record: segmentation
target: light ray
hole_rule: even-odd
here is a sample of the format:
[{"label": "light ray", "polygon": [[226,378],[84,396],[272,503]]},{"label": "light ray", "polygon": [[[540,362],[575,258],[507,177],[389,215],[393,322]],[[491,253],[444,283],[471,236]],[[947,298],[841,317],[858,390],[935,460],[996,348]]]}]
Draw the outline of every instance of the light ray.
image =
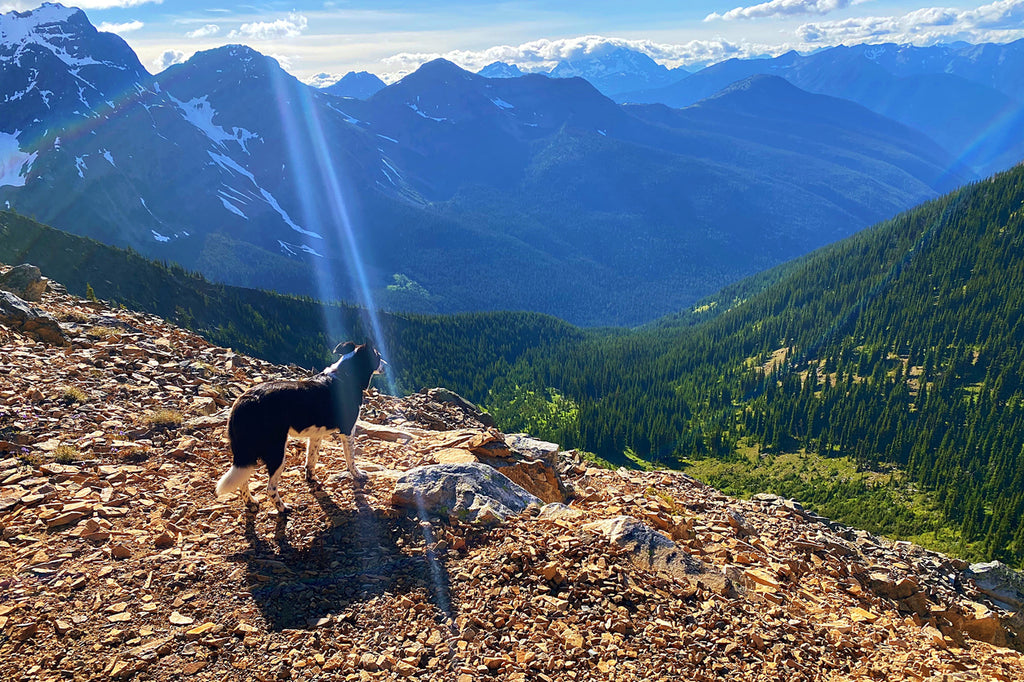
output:
[{"label": "light ray", "polygon": [[[297,176],[302,212],[308,222],[315,224],[314,231],[324,234],[333,232],[343,250],[353,291],[362,310],[375,347],[385,359],[389,357],[380,319],[362,254],[362,249],[344,189],[343,168],[332,155],[313,92],[281,71],[271,70],[272,79],[293,173]],[[338,275],[331,270],[331,258],[314,265],[320,300],[326,302],[339,300]],[[339,338],[344,332],[324,307],[324,325],[332,338]],[[391,394],[397,393],[393,375],[385,374],[384,379]]]}]

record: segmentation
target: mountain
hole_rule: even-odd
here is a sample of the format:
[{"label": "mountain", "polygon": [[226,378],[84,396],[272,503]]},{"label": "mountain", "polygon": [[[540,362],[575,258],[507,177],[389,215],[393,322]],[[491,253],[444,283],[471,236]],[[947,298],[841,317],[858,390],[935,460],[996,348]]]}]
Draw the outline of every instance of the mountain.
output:
[{"label": "mountain", "polygon": [[671,85],[616,96],[617,101],[642,103],[658,102],[674,107],[687,107],[738,81],[759,73],[780,76],[804,90],[847,99],[918,130],[940,143],[949,153],[983,175],[1007,168],[1024,158],[1024,110],[1018,74],[1024,71],[1024,40],[1006,45],[984,45],[955,48],[940,46],[925,48],[891,45],[838,46],[803,56],[794,51],[771,59],[732,59],[716,64]]},{"label": "mountain", "polygon": [[[363,300],[368,292],[387,308],[431,312],[520,309],[550,313],[581,324],[641,323],[687,306],[730,282],[792,258],[954,187],[971,178],[933,142],[852,105],[840,117],[811,97],[803,107],[780,107],[775,120],[758,121],[743,100],[799,98],[802,94],[755,84],[681,118],[671,112],[617,105],[581,78],[483,78],[438,59],[365,100],[338,98],[307,87],[283,71],[275,60],[239,45],[202,52],[154,77],[146,74],[120,38],[92,31],[79,12],[48,6],[34,13],[5,15],[6,32],[23,37],[13,55],[55,55],[35,26],[45,26],[84,45],[99,41],[109,59],[91,66],[108,70],[116,92],[98,92],[82,101],[76,86],[46,91],[46,101],[15,95],[33,90],[31,72],[7,61],[0,108],[6,154],[0,203],[25,215],[206,274],[220,282],[332,299]],[[47,76],[73,83],[80,66],[56,61]],[[46,24],[54,11],[69,19]]]},{"label": "mountain", "polygon": [[[800,243],[824,244],[880,217],[878,198],[895,208],[901,196],[927,197],[930,187],[953,188],[964,175],[947,175],[947,160],[935,144],[851,104],[847,120],[828,123],[829,134],[805,125],[816,109],[780,136],[777,121],[767,125],[748,117],[731,130],[706,117],[671,125],[646,114],[617,107],[582,80],[563,80],[534,75],[513,79],[482,79],[445,62],[434,62],[363,103],[354,103],[345,110],[396,142],[385,147],[404,178],[423,198],[443,205],[448,214],[475,221],[479,229],[509,230],[546,256],[529,267],[544,267],[550,255],[579,254],[587,259],[572,266],[580,298],[607,301],[607,287],[589,288],[588,281],[614,282],[634,312],[647,305],[646,282],[670,277],[686,288],[707,277],[728,252],[733,262],[764,263],[797,255]],[[726,193],[744,191],[751,221],[740,217]],[[539,278],[545,288],[562,278],[563,262],[556,262]],[[613,223],[629,226],[630,240],[617,239]],[[409,276],[433,290],[421,266]],[[845,191],[859,197],[855,206],[842,197]],[[668,187],[686,187],[688,192],[672,196]],[[841,141],[842,150],[829,148],[829,138]],[[460,249],[459,243],[444,243],[447,253]],[[849,126],[858,133],[843,136],[840,127]],[[480,253],[465,252],[464,259],[480,259]],[[681,258],[690,272],[676,271]],[[564,310],[539,308],[565,317]],[[685,299],[668,294],[679,307]],[[859,194],[870,186],[872,198]],[[584,215],[581,206],[596,212]]]},{"label": "mountain", "polygon": [[499,61],[495,61],[478,71],[478,75],[487,78],[512,78],[524,75],[517,65]]},{"label": "mountain", "polygon": [[[23,676],[122,679],[162,677],[167,670],[214,678],[287,678],[532,679],[656,679],[667,671],[684,679],[773,678],[829,678],[863,668],[884,679],[911,679],[940,665],[988,679],[1016,679],[1024,665],[1011,604],[1022,596],[1005,566],[978,566],[841,525],[782,498],[733,499],[678,472],[608,470],[550,444],[486,429],[449,391],[431,391],[400,398],[371,390],[365,399],[357,459],[370,476],[357,486],[339,474],[345,457],[335,436],[324,439],[314,482],[302,481],[297,448],[290,446],[282,488],[294,510],[288,516],[245,511],[237,498],[216,499],[213,487],[231,459],[222,434],[233,397],[263,380],[303,378],[307,371],[273,364],[207,341],[152,315],[50,291],[37,306],[66,329],[68,350],[56,350],[0,323],[0,368],[6,381],[0,415],[0,514],[6,570],[0,673],[6,680]],[[571,506],[543,503],[515,483],[543,471],[571,495]],[[467,447],[475,438],[510,454],[484,465]],[[420,476],[457,490],[461,500],[434,490]]]},{"label": "mountain", "polygon": [[[688,71],[681,67],[670,69],[657,63],[644,53],[624,47],[606,46],[570,60],[561,60],[547,71],[533,71],[555,78],[583,78],[603,94],[610,97],[626,92],[667,86],[689,75]],[[517,65],[496,61],[486,66],[476,73],[487,78],[515,78],[525,74]]]},{"label": "mountain", "polygon": [[3,104],[3,125],[7,135],[17,130],[24,141],[44,136],[48,121],[64,121],[87,117],[94,111],[108,116],[122,100],[134,94],[137,84],[148,76],[135,54],[124,41],[115,35],[97,31],[82,11],[57,4],[45,3],[35,11],[0,14],[0,79],[5,97]]},{"label": "mountain", "polygon": [[320,89],[324,92],[340,97],[350,97],[360,99],[366,99],[387,85],[380,78],[373,74],[364,71],[362,72],[349,72],[335,83]]},{"label": "mountain", "polygon": [[[271,282],[279,291],[354,298],[353,285],[341,278],[323,282],[331,288],[321,291],[312,268],[296,254],[323,261],[326,270],[347,269],[334,207],[312,200],[308,192],[337,193],[348,178],[335,171],[329,189],[315,184],[307,173],[300,189],[293,163],[307,163],[317,155],[345,160],[330,166],[349,170],[357,177],[371,174],[365,164],[382,165],[374,139],[326,104],[337,99],[314,93],[283,71],[275,61],[239,45],[200,53],[154,78],[142,70],[128,46],[117,36],[95,32],[80,11],[49,5],[30,13],[5,15],[5,47],[10,53],[3,84],[14,93],[45,93],[45,103],[7,95],[0,107],[7,145],[16,144],[21,167],[4,175],[17,177],[0,189],[0,200],[22,212],[96,238],[214,274],[222,281],[251,286]],[[316,131],[276,116],[277,105],[300,107],[304,104],[318,108]],[[71,84],[35,86],[33,61],[47,57],[46,78]],[[73,85],[87,72],[89,83],[113,83],[95,94]],[[82,55],[96,41],[107,58],[102,61]],[[53,59],[54,50],[62,57],[67,51],[76,61]],[[61,44],[50,45],[49,33],[61,36]]]},{"label": "mountain", "polygon": [[570,60],[561,60],[551,70],[548,75],[554,78],[565,78],[580,77],[585,79],[606,96],[613,97],[618,94],[643,89],[665,87],[689,74],[681,68],[671,69],[657,63],[646,54],[623,47],[610,47]]}]

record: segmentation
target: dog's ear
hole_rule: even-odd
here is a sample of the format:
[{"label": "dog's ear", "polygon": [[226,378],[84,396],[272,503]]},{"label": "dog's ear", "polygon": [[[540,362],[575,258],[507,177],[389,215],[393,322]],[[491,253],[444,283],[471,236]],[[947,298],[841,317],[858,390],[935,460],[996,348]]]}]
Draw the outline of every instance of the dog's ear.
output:
[{"label": "dog's ear", "polygon": [[337,355],[346,355],[352,352],[356,349],[356,344],[351,341],[347,341],[341,343],[336,346],[333,352]]}]

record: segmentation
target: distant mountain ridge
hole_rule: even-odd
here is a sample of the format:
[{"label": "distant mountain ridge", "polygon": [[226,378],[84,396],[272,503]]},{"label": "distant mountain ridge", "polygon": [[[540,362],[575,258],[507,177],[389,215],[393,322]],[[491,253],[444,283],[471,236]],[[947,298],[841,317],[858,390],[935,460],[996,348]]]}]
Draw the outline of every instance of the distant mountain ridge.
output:
[{"label": "distant mountain ridge", "polygon": [[[631,91],[667,86],[689,75],[689,71],[680,66],[670,69],[656,62],[645,53],[622,46],[604,46],[604,48],[572,59],[562,59],[548,69],[530,69],[528,73],[536,73],[555,78],[583,77],[603,94],[610,97]],[[487,78],[509,78],[518,77],[525,74],[518,65],[497,61],[486,66],[476,73]]]},{"label": "distant mountain ridge", "polygon": [[1004,45],[995,44],[921,47],[891,44],[830,47],[804,56],[793,51],[771,59],[731,59],[708,67],[671,85],[615,95],[619,102],[660,103],[676,108],[689,106],[736,82],[757,74],[781,76],[803,90],[848,99],[920,131],[936,140],[951,154],[983,175],[1010,167],[1024,157],[1024,39]]},{"label": "distant mountain ridge", "polygon": [[[580,77],[485,79],[439,59],[365,99],[341,99],[301,84],[270,58],[237,44],[202,52],[154,77],[147,74],[121,38],[94,31],[80,11],[47,5],[35,12],[3,16],[11,35],[35,37],[3,44],[0,145],[12,160],[0,178],[0,204],[66,229],[204,272],[217,281],[357,301],[368,290],[389,309],[446,312],[511,308],[546,312],[580,324],[637,324],[680,309],[728,283],[851,233],[972,178],[932,141],[857,107],[810,96],[800,108],[781,106],[776,121],[749,115],[767,102],[805,95],[759,82],[692,113],[617,105]],[[56,58],[45,37],[24,27],[41,26],[109,57],[89,60],[94,82],[111,82],[111,90],[80,96],[74,72],[87,66],[52,63],[47,77],[66,84],[41,92],[19,58]]]}]

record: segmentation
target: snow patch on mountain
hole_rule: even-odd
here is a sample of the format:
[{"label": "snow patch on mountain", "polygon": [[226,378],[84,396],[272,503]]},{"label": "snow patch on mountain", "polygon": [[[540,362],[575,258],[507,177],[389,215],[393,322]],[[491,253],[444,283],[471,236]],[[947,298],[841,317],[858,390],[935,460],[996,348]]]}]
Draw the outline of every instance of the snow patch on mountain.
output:
[{"label": "snow patch on mountain", "polygon": [[363,122],[351,116],[345,112],[339,109],[332,104],[328,103],[327,106],[331,109],[343,116],[345,121],[351,124],[356,125],[362,124]]},{"label": "snow patch on mountain", "polygon": [[168,94],[168,96],[179,108],[188,122],[201,131],[213,142],[223,148],[226,142],[232,141],[239,143],[243,150],[248,154],[247,143],[253,139],[260,139],[258,134],[243,128],[232,127],[230,131],[212,122],[217,113],[209,102],[207,95],[184,102]]},{"label": "snow patch on mountain", "polygon": [[500,98],[492,98],[490,101],[496,106],[501,109],[506,110],[514,109],[515,106]]},{"label": "snow patch on mountain", "polygon": [[223,189],[218,190],[217,192],[222,204],[226,210],[239,216],[246,220],[250,219],[235,203],[245,204],[249,203],[249,197],[235,189],[227,185],[223,185]]},{"label": "snow patch on mountain", "polygon": [[230,212],[235,214],[248,221],[248,218],[243,211],[233,204],[225,197],[223,192],[218,192],[218,195],[224,208]]},{"label": "snow patch on mountain", "polygon": [[259,192],[263,199],[282,219],[290,228],[301,234],[319,239],[324,239],[321,235],[315,232],[306,230],[295,223],[271,193],[259,185],[254,175],[229,157],[209,150],[208,154],[217,165],[224,169],[238,174],[249,179]]},{"label": "snow patch on mountain", "polygon": [[20,129],[12,133],[0,132],[0,187],[5,186],[21,187],[25,185],[26,176],[38,154],[36,152],[30,153],[23,152],[20,148],[19,141]]},{"label": "snow patch on mountain", "polygon": [[301,251],[317,257],[323,258],[324,256],[308,245],[300,245],[292,244],[278,239],[278,241],[281,251],[287,255],[292,256],[298,255],[298,252]]},{"label": "snow patch on mountain", "polygon": [[389,182],[394,186],[398,187],[398,181],[402,180],[402,176],[386,158],[382,157],[381,160],[383,165],[381,169],[382,172]]},{"label": "snow patch on mountain", "polygon": [[84,170],[87,170],[87,165],[85,161],[85,157],[89,155],[85,155],[81,156],[75,156],[75,164],[77,172],[80,178],[84,178]]},{"label": "snow patch on mountain", "polygon": [[411,103],[407,103],[407,106],[419,115],[424,118],[432,120],[439,122],[444,122],[449,120],[446,118],[440,118],[431,116],[423,111],[415,104]]}]

